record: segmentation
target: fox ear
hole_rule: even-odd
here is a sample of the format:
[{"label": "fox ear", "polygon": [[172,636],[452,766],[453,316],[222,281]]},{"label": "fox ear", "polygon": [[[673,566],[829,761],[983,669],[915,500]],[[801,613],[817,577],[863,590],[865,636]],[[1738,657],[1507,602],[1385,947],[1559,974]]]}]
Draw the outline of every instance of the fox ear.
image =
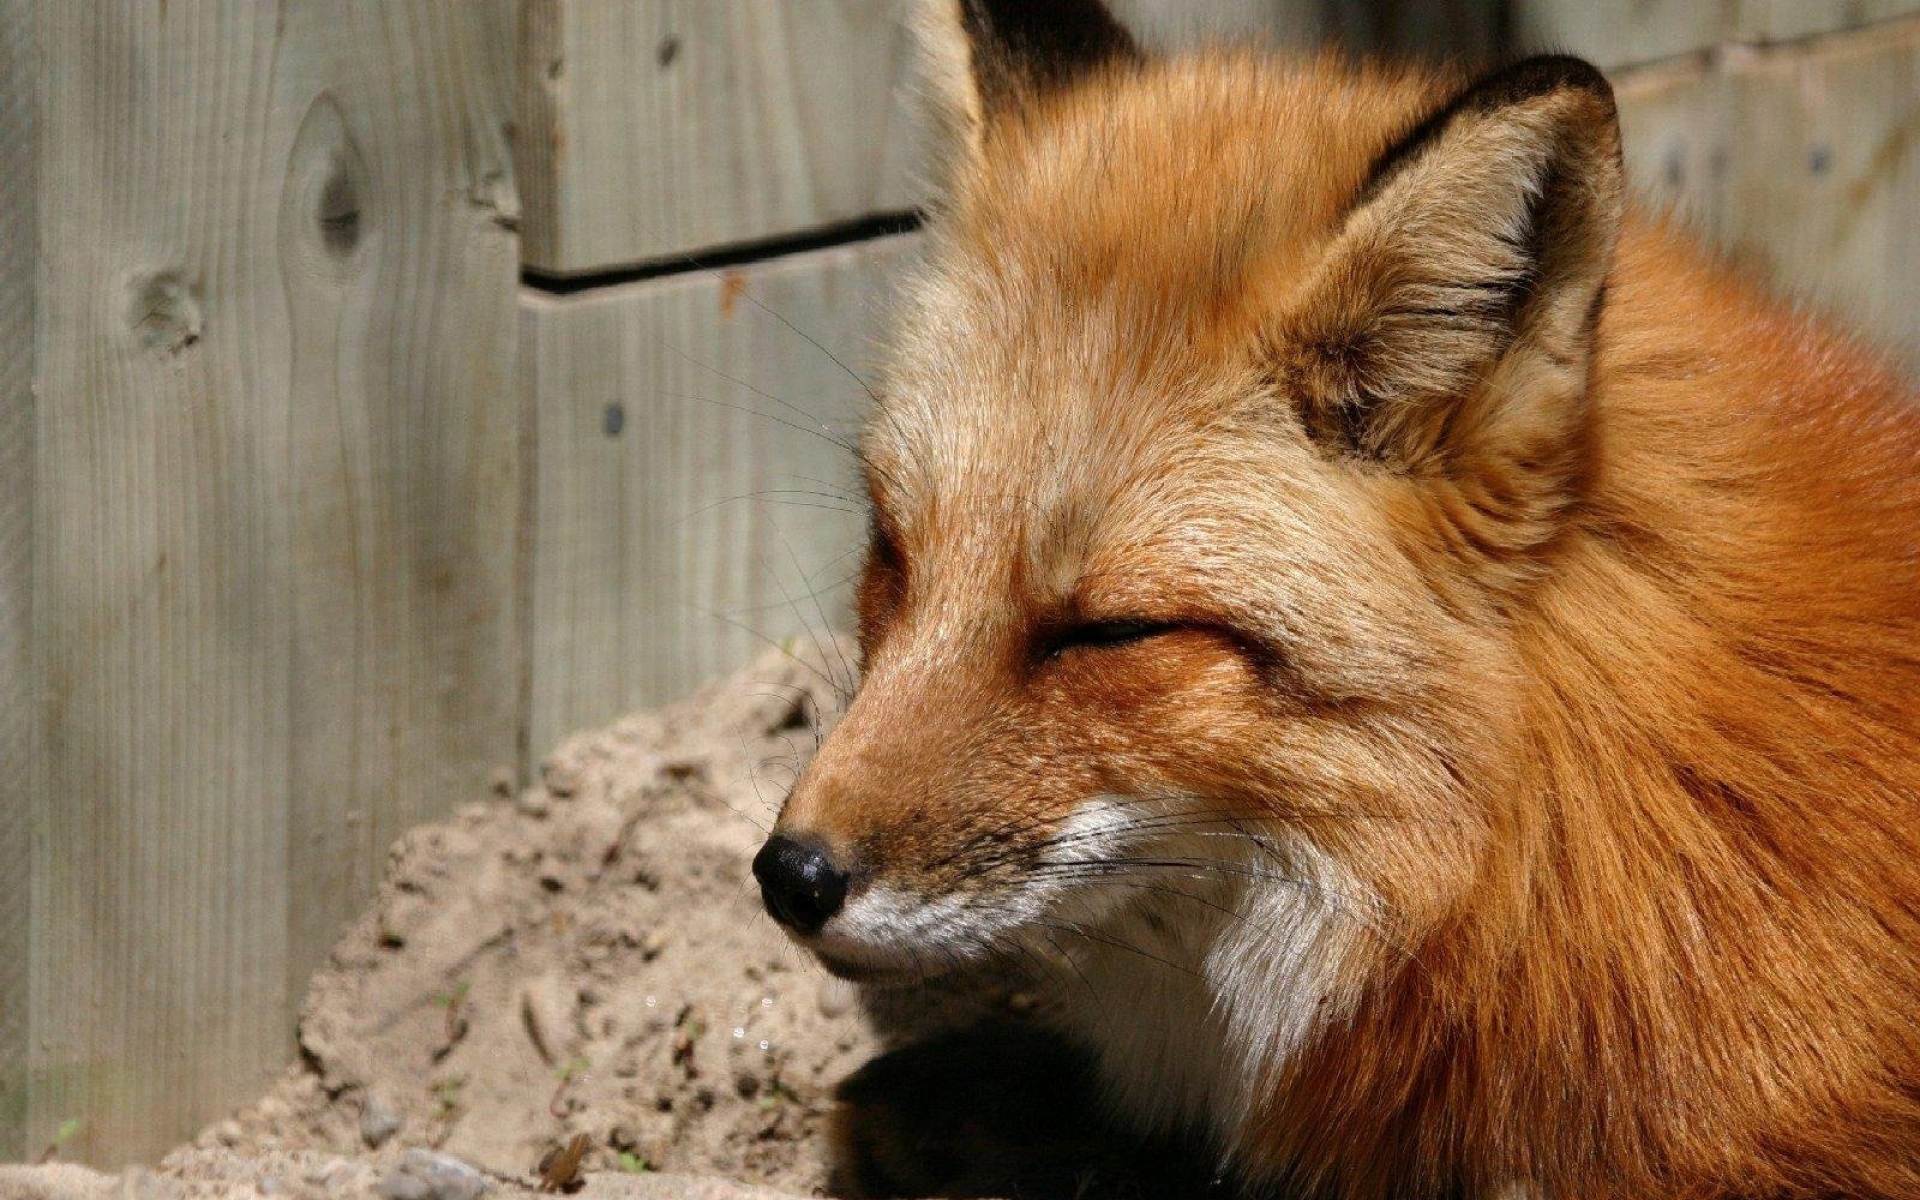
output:
[{"label": "fox ear", "polygon": [[1316,273],[1304,282],[1272,329],[1269,352],[1278,383],[1299,407],[1308,433],[1328,452],[1418,473],[1499,473],[1480,490],[1524,510],[1508,515],[1536,519],[1549,515],[1578,474],[1591,339],[1623,209],[1619,133],[1611,89],[1596,69],[1579,59],[1541,56],[1482,79],[1416,126],[1377,162]]},{"label": "fox ear", "polygon": [[1021,111],[1035,99],[1104,66],[1139,58],[1138,45],[1099,0],[918,0],[914,23],[926,80],[932,95],[936,119],[951,143],[970,160],[978,160],[992,124],[1001,117]]}]

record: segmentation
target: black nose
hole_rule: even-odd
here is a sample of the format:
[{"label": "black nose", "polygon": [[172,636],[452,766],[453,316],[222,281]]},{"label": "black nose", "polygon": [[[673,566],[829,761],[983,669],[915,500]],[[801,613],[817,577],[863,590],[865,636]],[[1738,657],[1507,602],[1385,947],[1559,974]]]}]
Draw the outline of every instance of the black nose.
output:
[{"label": "black nose", "polygon": [[815,933],[842,908],[850,878],[818,844],[777,833],[770,837],[753,860],[752,870],[761,886],[764,905],[775,919],[801,933]]}]

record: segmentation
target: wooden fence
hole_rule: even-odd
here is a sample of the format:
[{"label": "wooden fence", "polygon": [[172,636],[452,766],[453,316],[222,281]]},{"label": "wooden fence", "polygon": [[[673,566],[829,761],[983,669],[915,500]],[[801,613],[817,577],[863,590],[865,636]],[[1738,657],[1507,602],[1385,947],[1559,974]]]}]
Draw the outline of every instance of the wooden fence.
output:
[{"label": "wooden fence", "polygon": [[[292,1022],[306,976],[368,894],[397,832],[526,769],[563,732],[674,697],[774,640],[841,620],[860,516],[838,495],[854,478],[837,440],[864,412],[861,371],[915,238],[897,231],[923,195],[896,0],[0,0],[0,888],[0,1158],[39,1154],[70,1120],[82,1125],[61,1153],[107,1163],[150,1157],[253,1092],[293,1055]],[[1920,0],[1441,0],[1122,0],[1114,6],[1156,43],[1249,34],[1394,52],[1481,56],[1550,43],[1590,55],[1616,74],[1634,177],[1652,197],[1681,205],[1742,260],[1781,270],[1815,302],[1848,313],[1913,363],[1920,343]]]}]

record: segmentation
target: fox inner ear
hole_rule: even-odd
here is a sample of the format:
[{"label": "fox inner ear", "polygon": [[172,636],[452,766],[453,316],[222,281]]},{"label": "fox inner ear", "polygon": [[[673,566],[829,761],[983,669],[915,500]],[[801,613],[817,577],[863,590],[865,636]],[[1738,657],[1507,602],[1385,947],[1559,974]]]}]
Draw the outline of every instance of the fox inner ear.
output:
[{"label": "fox inner ear", "polygon": [[1516,508],[1515,517],[1542,518],[1563,502],[1579,470],[1591,339],[1623,209],[1619,135],[1611,89],[1597,70],[1576,58],[1535,58],[1481,80],[1419,124],[1379,160],[1323,260],[1273,325],[1267,351],[1275,380],[1298,407],[1309,435],[1329,453],[1417,473],[1496,473],[1484,490]]},{"label": "fox inner ear", "polygon": [[1098,0],[919,0],[914,24],[925,74],[944,133],[972,159],[978,159],[994,120],[1022,111],[1032,100],[1098,69],[1139,58],[1136,42]]}]

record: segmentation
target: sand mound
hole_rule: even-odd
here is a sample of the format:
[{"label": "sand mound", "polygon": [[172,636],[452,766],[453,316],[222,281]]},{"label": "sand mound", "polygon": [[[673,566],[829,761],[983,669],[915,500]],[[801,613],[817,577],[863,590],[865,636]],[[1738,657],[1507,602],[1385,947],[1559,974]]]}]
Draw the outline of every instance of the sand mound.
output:
[{"label": "sand mound", "polygon": [[[1027,1180],[1022,1194],[1136,1194],[1138,1171],[1102,1142],[1086,1073],[1068,1052],[1010,1018],[1040,1004],[1029,983],[981,977],[876,1002],[831,979],[792,947],[764,914],[746,868],[792,779],[840,708],[832,677],[845,674],[840,649],[781,651],[675,708],[636,715],[558,747],[531,788],[474,803],[401,839],[377,899],[312,982],[299,1031],[304,1057],[258,1105],[212,1127],[153,1171],[110,1177],[68,1167],[0,1173],[0,1193],[77,1200],[109,1195],[158,1200],[227,1195],[386,1196],[388,1200],[468,1200],[398,1180],[408,1155],[431,1151],[473,1166],[496,1195],[531,1184],[542,1156],[584,1133],[585,1196],[754,1196],[716,1178],[806,1195],[828,1187],[973,1194]],[[841,1145],[867,1182],[829,1175],[830,1126],[837,1118]],[[835,1088],[887,1046],[916,1043],[858,1074],[835,1118]]]},{"label": "sand mound", "polygon": [[[512,799],[474,805],[401,840],[379,898],[312,983],[300,1033],[318,1088],[288,1104],[296,1120],[335,1150],[374,1136],[396,1120],[411,1144],[426,1144],[498,1172],[526,1172],[553,1143],[586,1132],[594,1145],[587,1167],[695,1171],[809,1189],[825,1182],[821,1151],[830,1088],[879,1048],[850,991],[805,962],[764,915],[745,869],[798,766],[814,749],[814,727],[837,712],[824,659],[775,657],[674,709],[635,716],[560,746],[544,765],[541,782]],[[272,1112],[257,1124],[267,1134],[287,1126]]]},{"label": "sand mound", "polygon": [[[705,1173],[808,1192],[826,1184],[827,1119],[835,1086],[882,1047],[852,988],[821,973],[765,916],[746,868],[794,775],[839,713],[840,650],[779,652],[674,708],[635,715],[557,747],[529,789],[467,806],[446,821],[417,828],[397,843],[381,894],[311,983],[299,1034],[307,1062],[257,1107],[201,1137],[200,1145],[355,1152],[372,1143],[432,1147],[499,1175],[525,1176],[552,1146],[588,1134],[585,1171]],[[943,1024],[932,1000],[920,1008],[929,1028]]]}]

